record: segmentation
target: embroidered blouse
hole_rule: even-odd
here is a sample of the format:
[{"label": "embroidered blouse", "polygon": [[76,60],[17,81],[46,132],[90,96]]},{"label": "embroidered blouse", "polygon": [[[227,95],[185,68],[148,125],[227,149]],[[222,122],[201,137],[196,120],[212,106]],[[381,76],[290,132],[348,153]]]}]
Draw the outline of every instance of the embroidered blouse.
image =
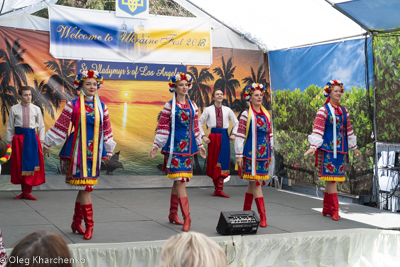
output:
[{"label": "embroidered blouse", "polygon": [[[207,126],[210,128],[217,128],[216,114],[216,110],[214,105],[207,107],[203,112],[199,120],[199,121],[201,136],[205,136],[205,133],[203,129],[203,124],[204,126],[205,121],[207,121]],[[236,135],[237,133],[239,122],[236,117],[233,111],[229,108],[225,106],[222,106],[223,126],[222,128],[226,129],[229,128],[229,121],[232,121],[233,123],[232,135]]]},{"label": "embroidered blouse", "polygon": [[[167,141],[170,133],[172,109],[170,102],[166,102],[160,116],[156,133],[155,139],[153,145],[159,148],[163,148]],[[198,148],[203,146],[202,142],[199,128],[198,115],[198,109],[196,103],[192,102],[195,111],[194,124],[194,134]],[[186,104],[182,104],[176,101],[176,105],[179,105],[180,108],[189,108],[189,103],[186,99]]]},{"label": "embroidered blouse", "polygon": [[[63,110],[61,114],[57,120],[54,125],[48,132],[44,140],[44,147],[49,148],[52,146],[58,146],[62,144],[67,136],[70,123],[72,118],[73,110],[73,106],[71,101],[69,101]],[[112,156],[116,143],[113,139],[113,136],[109,114],[107,106],[104,103],[104,115],[103,119],[104,139],[104,145],[108,156]]]},{"label": "embroidered blouse", "polygon": [[[243,157],[244,143],[246,140],[246,128],[248,116],[248,110],[245,110],[240,117],[238,130],[237,131],[235,142],[235,149],[236,157]],[[273,149],[273,136],[272,129],[269,133],[271,149]]]},{"label": "embroidered blouse", "polygon": [[[310,144],[310,148],[316,149],[320,147],[323,143],[323,137],[325,130],[325,124],[328,117],[328,112],[323,105],[318,111],[314,124],[314,128],[312,134],[308,136],[308,140]],[[354,134],[354,132],[349,118],[349,114],[348,110],[344,107],[346,112],[347,122],[347,126],[346,124],[347,129],[348,147],[353,150],[357,148],[357,138]],[[339,115],[340,109],[334,109],[336,115]]]},{"label": "embroidered blouse", "polygon": [[45,135],[45,127],[42,114],[40,108],[35,105],[30,103],[31,104],[25,105],[19,104],[12,106],[10,110],[5,139],[9,143],[11,143],[15,134],[15,127],[28,128],[33,129],[37,128],[37,134],[41,142],[43,143]]}]

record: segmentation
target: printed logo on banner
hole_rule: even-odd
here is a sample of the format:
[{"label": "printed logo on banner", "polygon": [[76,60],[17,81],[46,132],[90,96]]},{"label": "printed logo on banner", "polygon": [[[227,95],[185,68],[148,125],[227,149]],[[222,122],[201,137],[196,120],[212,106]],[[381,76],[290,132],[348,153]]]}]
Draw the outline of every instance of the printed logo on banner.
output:
[{"label": "printed logo on banner", "polygon": [[148,1],[150,0],[118,0],[116,1],[117,3],[116,16],[129,17],[135,16],[144,12],[146,16],[148,13]]}]

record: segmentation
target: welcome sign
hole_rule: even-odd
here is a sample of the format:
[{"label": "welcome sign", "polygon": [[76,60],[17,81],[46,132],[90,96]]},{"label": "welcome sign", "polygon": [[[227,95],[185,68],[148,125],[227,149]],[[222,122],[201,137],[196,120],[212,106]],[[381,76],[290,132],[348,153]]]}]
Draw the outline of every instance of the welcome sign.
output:
[{"label": "welcome sign", "polygon": [[54,58],[84,60],[141,63],[168,64],[191,65],[212,65],[212,50],[209,18],[152,17],[147,19],[125,18],[117,18],[113,12],[82,9],[53,5],[49,7],[50,29],[50,53]]},{"label": "welcome sign", "polygon": [[138,63],[136,64],[129,63],[109,62],[87,61],[80,61],[76,63],[77,73],[91,69],[95,70],[101,73],[104,79],[119,80],[136,80],[159,81],[169,81],[171,77],[176,75],[180,73],[186,73],[187,71],[186,66],[180,65],[171,65],[149,64]]}]

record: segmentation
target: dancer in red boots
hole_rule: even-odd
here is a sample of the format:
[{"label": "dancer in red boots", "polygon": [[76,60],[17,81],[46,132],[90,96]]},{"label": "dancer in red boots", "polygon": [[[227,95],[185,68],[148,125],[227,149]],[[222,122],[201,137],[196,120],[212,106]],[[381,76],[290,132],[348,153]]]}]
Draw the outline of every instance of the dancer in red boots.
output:
[{"label": "dancer in red boots", "polygon": [[[74,82],[76,89],[80,91],[80,95],[78,99],[68,102],[54,126],[47,132],[44,143],[44,152],[45,156],[49,156],[49,148],[52,146],[59,146],[67,139],[59,154],[60,158],[64,161],[64,169],[66,172],[66,183],[79,191],[76,199],[75,210],[71,227],[72,231],[84,235],[84,239],[91,239],[94,225],[91,192],[97,183],[100,172],[101,160],[107,163],[111,157],[116,144],[113,139],[113,136],[109,114],[107,107],[104,103],[100,101],[97,91],[102,83],[103,78],[101,74],[96,71],[88,70],[78,74]],[[71,121],[73,129],[68,135],[68,129]],[[83,218],[87,229],[84,230],[81,224]]]},{"label": "dancer in red boots", "polygon": [[[223,180],[230,175],[230,140],[235,140],[235,137],[239,123],[233,111],[228,107],[222,105],[223,98],[224,96],[222,91],[217,89],[211,94],[214,101],[214,104],[204,110],[199,120],[200,130],[203,140],[208,146],[207,169],[207,175],[213,179],[215,190],[212,196],[219,196],[229,198],[229,196],[223,192]],[[211,134],[207,137],[202,127],[207,120],[207,125],[211,130]],[[232,134],[228,136],[229,121],[233,122]]]},{"label": "dancer in red boots", "polygon": [[314,128],[312,133],[308,138],[310,145],[310,149],[303,155],[314,154],[317,150],[316,159],[316,165],[318,169],[318,175],[321,180],[326,181],[326,185],[323,202],[323,216],[330,215],[333,220],[339,220],[339,204],[337,194],[337,189],[336,182],[341,182],[345,181],[345,157],[348,152],[348,148],[352,149],[358,158],[361,154],[357,147],[357,139],[353,131],[349,116],[348,110],[343,106],[339,102],[344,92],[343,84],[337,80],[330,80],[324,88],[324,94],[327,98],[324,106],[319,109],[314,124]]},{"label": "dancer in red boots", "polygon": [[[21,184],[21,189],[22,193],[14,198],[19,199],[37,200],[37,198],[31,195],[32,187],[45,183],[45,174],[42,147],[45,134],[45,126],[43,122],[43,117],[40,108],[31,103],[32,97],[31,87],[25,86],[19,89],[18,93],[21,99],[21,103],[13,106],[10,110],[5,139],[8,143],[12,144],[13,154],[11,160],[11,183],[16,184]],[[37,134],[35,130],[37,127]]]},{"label": "dancer in red boots", "polygon": [[243,210],[251,210],[252,201],[255,200],[260,217],[260,227],[267,227],[264,200],[260,180],[265,186],[265,180],[269,180],[268,168],[272,161],[273,137],[271,127],[271,120],[269,112],[262,106],[263,97],[265,92],[265,88],[262,84],[254,83],[246,87],[244,97],[246,101],[250,102],[249,109],[243,112],[239,121],[239,126],[236,137],[235,144],[236,160],[239,167],[239,172],[243,179],[250,180],[246,192],[244,206]]},{"label": "dancer in red boots", "polygon": [[[186,99],[187,92],[192,88],[192,76],[182,73],[172,77],[169,83],[169,90],[173,95],[173,99],[165,104],[160,117],[154,142],[153,147],[149,153],[149,158],[155,158],[158,148],[162,148],[161,154],[164,154],[164,162],[163,171],[166,167],[168,171],[167,177],[174,181],[171,192],[171,201],[169,219],[170,223],[175,223],[183,226],[181,230],[186,231],[190,230],[191,219],[189,209],[189,204],[185,184],[193,176],[192,172],[193,166],[192,156],[198,153],[204,158],[206,157],[206,152],[203,146],[198,125],[198,110],[195,103]],[[184,221],[183,223],[177,215],[178,207],[178,203],[180,204]]]}]

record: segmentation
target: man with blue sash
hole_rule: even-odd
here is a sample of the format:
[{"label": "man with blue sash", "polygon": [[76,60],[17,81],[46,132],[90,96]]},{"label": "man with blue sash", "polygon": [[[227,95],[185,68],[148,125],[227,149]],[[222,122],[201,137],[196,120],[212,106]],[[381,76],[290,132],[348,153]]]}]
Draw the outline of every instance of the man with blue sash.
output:
[{"label": "man with blue sash", "polygon": [[[31,195],[32,187],[45,183],[45,175],[43,158],[42,145],[41,145],[44,140],[45,132],[45,127],[42,114],[40,108],[31,103],[32,97],[31,87],[26,86],[19,88],[18,93],[21,99],[21,103],[13,106],[10,110],[6,133],[6,141],[12,145],[13,154],[11,158],[11,183],[16,184],[21,184],[21,189],[22,193],[14,198],[20,199],[38,200]],[[37,127],[37,134],[35,130]]]},{"label": "man with blue sash", "polygon": [[[230,175],[230,160],[231,156],[230,149],[230,140],[235,140],[239,122],[232,110],[228,107],[222,105],[224,95],[221,90],[217,89],[212,93],[212,97],[215,103],[204,110],[199,120],[200,131],[203,140],[208,146],[207,169],[207,174],[213,181],[215,190],[212,196],[217,196],[229,198],[229,196],[223,192],[223,186],[224,180]],[[212,130],[208,137],[204,133],[203,126],[206,121],[208,127]],[[232,133],[229,137],[228,130],[230,124],[230,120],[233,124]]]}]

